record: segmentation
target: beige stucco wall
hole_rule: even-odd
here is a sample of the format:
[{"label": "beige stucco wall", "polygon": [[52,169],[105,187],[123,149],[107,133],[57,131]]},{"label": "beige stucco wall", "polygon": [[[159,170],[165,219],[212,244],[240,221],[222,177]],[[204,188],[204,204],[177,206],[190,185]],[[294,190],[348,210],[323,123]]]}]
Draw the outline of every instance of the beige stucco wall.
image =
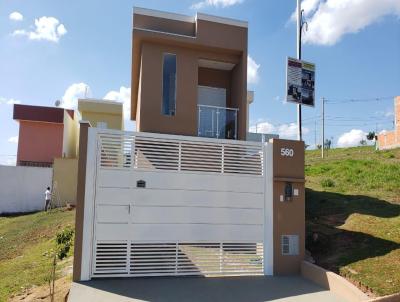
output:
[{"label": "beige stucco wall", "polygon": [[74,113],[75,117],[74,119],[68,114],[65,111],[64,115],[64,119],[63,140],[63,156],[69,158],[73,158],[77,157],[78,149],[78,142],[79,124],[76,113]]},{"label": "beige stucco wall", "polygon": [[[202,77],[203,73],[200,69],[200,82],[199,81],[199,59],[217,61],[236,64],[229,73],[219,72],[212,73],[215,81],[219,85],[226,80],[228,74],[230,78],[228,93],[230,99],[228,102],[231,107],[239,108],[238,125],[238,138],[244,140],[246,136],[247,116],[247,101],[246,97],[247,87],[247,27],[235,26],[197,19],[196,32],[195,36],[179,36],[154,31],[154,27],[161,31],[171,30],[170,25],[176,26],[175,22],[170,23],[165,19],[134,15],[134,24],[132,50],[132,94],[131,119],[136,119],[138,131],[164,133],[197,136],[197,94],[198,84],[206,82]],[[177,87],[176,112],[175,116],[168,116],[162,115],[162,62],[163,52],[173,53],[177,55]]]},{"label": "beige stucco wall", "polygon": [[[241,56],[230,55],[205,51],[201,51],[184,47],[143,42],[142,47],[142,66],[140,72],[140,84],[136,118],[138,131],[185,135],[197,136],[198,114],[197,107],[198,85],[205,85],[217,87],[227,87],[229,99],[227,103],[229,107],[239,108],[238,129],[239,139],[245,139],[247,120],[247,105],[244,93],[246,85],[243,76]],[[173,53],[177,55],[177,71],[176,112],[174,116],[162,115],[162,65],[163,53]],[[236,67],[231,72],[212,72],[212,81],[206,81],[205,76],[210,74],[209,70],[198,68],[198,60],[201,58],[207,58],[213,60],[236,63]],[[235,93],[234,95],[230,93],[230,83],[237,86],[231,88]],[[211,83],[214,82],[215,86]]]},{"label": "beige stucco wall", "polygon": [[97,122],[103,122],[107,123],[107,128],[111,129],[122,130],[124,126],[123,119],[123,107],[122,103],[116,102],[107,101],[99,100],[83,99],[78,101],[78,109],[81,115],[82,120],[89,121],[93,127],[97,127]]},{"label": "beige stucco wall", "polygon": [[[300,141],[273,139],[273,232],[274,240],[273,244],[274,254],[274,274],[279,275],[296,274],[300,273],[301,264],[304,259],[305,251],[305,199],[304,176],[304,142]],[[282,255],[281,244],[281,239],[282,235],[299,235],[299,255]],[[292,183],[293,188],[298,190],[298,196],[293,196],[292,201],[281,201],[280,196],[284,194],[284,189],[286,182]],[[282,156],[281,152],[281,148],[293,149],[293,156]]]},{"label": "beige stucco wall", "polygon": [[65,205],[67,203],[76,204],[77,196],[77,190],[78,168],[78,158],[55,158],[53,166],[53,194],[55,194],[55,199],[53,202],[57,203],[59,198],[61,205]]},{"label": "beige stucco wall", "polygon": [[89,121],[92,126],[93,124],[93,127],[97,127],[97,123],[99,122],[103,122],[107,123],[107,128],[112,129],[122,130],[123,128],[123,122],[122,115],[116,115],[104,113],[96,113],[84,111],[82,113],[81,111],[82,119],[82,120]]}]

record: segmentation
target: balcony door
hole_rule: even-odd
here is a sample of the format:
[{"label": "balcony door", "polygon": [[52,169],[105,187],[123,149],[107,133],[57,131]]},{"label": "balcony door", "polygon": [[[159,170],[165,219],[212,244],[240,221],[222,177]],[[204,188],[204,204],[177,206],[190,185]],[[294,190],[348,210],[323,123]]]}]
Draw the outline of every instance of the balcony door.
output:
[{"label": "balcony door", "polygon": [[200,105],[209,106],[222,107],[226,107],[226,89],[224,88],[220,88],[205,86],[200,86],[199,84],[198,89],[198,104]]},{"label": "balcony door", "polygon": [[229,139],[236,139],[236,118],[237,112],[238,111],[226,108],[226,88],[218,88],[198,85],[198,136],[205,137]]}]

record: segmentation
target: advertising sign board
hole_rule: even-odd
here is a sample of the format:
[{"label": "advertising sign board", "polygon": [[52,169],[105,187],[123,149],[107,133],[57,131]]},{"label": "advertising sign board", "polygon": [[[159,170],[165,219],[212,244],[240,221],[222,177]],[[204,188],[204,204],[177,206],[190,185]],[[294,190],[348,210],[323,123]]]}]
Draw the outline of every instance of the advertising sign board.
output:
[{"label": "advertising sign board", "polygon": [[287,60],[287,71],[286,94],[286,100],[289,102],[293,102],[298,104],[311,106],[314,107],[315,103],[315,64],[307,62],[288,57]]}]

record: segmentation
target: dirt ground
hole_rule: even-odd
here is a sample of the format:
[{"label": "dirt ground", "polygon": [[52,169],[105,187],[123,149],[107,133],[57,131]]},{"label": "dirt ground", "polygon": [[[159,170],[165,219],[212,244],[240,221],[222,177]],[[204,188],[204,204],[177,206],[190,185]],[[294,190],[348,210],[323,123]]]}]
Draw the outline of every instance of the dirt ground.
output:
[{"label": "dirt ground", "polygon": [[[49,292],[49,285],[44,285],[46,286],[35,287],[27,290],[23,293],[13,297],[8,301],[13,302],[35,302],[39,301],[44,302],[50,302],[51,298]],[[62,302],[67,301],[68,297],[69,290],[71,285],[71,276],[67,276],[56,280],[55,285],[55,291],[54,302]]]}]

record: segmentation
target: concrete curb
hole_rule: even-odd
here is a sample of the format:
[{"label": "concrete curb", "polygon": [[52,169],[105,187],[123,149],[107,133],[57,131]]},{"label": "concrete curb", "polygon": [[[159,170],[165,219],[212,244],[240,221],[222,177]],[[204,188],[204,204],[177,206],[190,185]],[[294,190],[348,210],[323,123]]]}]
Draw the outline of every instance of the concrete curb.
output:
[{"label": "concrete curb", "polygon": [[303,277],[331,291],[336,295],[350,302],[356,302],[360,301],[371,302],[400,302],[400,293],[395,294],[371,299],[364,293],[351,283],[344,278],[330,271],[328,271],[316,265],[306,261],[303,261],[301,267],[301,273]]},{"label": "concrete curb", "polygon": [[400,293],[395,294],[391,295],[375,298],[367,301],[370,302],[399,302],[400,300]]},{"label": "concrete curb", "polygon": [[336,295],[350,302],[367,301],[369,300],[369,297],[355,286],[344,278],[332,272],[326,270],[320,267],[309,262],[303,261],[301,265],[301,273],[303,277],[311,281],[332,292]]}]

